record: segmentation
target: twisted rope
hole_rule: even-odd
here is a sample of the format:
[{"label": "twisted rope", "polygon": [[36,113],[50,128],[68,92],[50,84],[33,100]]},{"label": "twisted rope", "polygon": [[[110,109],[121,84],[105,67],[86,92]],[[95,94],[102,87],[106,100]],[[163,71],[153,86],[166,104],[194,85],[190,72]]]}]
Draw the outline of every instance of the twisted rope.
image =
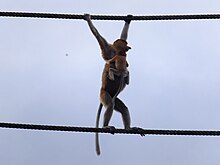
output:
[{"label": "twisted rope", "polygon": [[[130,20],[142,21],[147,20],[185,20],[204,19],[220,19],[220,14],[198,14],[194,15],[160,15],[142,16],[135,16],[129,17]],[[17,17],[36,18],[44,18],[63,19],[84,19],[84,15],[70,14],[64,14],[46,13],[37,13],[19,12],[0,12],[0,16],[3,17]],[[129,16],[122,16],[104,15],[91,15],[91,19],[96,20],[125,20],[129,18],[127,17]]]},{"label": "twisted rope", "polygon": [[1,128],[22,129],[33,130],[56,131],[79,132],[88,132],[93,133],[97,132],[102,133],[121,134],[136,134],[155,135],[182,135],[187,136],[185,135],[192,136],[220,136],[220,131],[216,131],[188,130],[159,130],[145,129],[140,132],[140,130],[136,129],[129,129],[131,130],[123,129],[115,129],[113,132],[111,129],[107,128],[100,128],[82,127],[62,126],[43,125],[33,124],[25,124],[11,123],[7,123],[1,122],[0,125]]}]

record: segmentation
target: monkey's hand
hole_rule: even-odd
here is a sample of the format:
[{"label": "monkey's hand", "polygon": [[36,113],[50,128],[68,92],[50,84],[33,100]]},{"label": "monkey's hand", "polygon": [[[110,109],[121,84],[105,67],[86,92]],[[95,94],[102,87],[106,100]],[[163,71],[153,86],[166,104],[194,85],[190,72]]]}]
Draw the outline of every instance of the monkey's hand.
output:
[{"label": "monkey's hand", "polygon": [[127,15],[126,19],[125,17],[125,22],[129,24],[130,24],[130,23],[132,19],[133,15]]},{"label": "monkey's hand", "polygon": [[84,20],[89,21],[91,20],[91,15],[86,13],[84,15]]},{"label": "monkey's hand", "polygon": [[109,70],[108,78],[113,81],[114,81],[114,74],[112,70]]},{"label": "monkey's hand", "polygon": [[129,71],[127,69],[125,72],[124,70],[123,76],[124,78],[129,76]]},{"label": "monkey's hand", "polygon": [[114,135],[115,131],[116,130],[114,126],[104,126],[106,127],[102,127],[108,129],[111,134]]},{"label": "monkey's hand", "polygon": [[130,82],[129,77],[130,76],[128,76],[124,78],[125,84],[129,85],[129,80]]},{"label": "monkey's hand", "polygon": [[136,132],[142,136],[145,136],[145,132],[144,129],[137,127],[133,127],[129,129],[131,129],[131,130]]}]

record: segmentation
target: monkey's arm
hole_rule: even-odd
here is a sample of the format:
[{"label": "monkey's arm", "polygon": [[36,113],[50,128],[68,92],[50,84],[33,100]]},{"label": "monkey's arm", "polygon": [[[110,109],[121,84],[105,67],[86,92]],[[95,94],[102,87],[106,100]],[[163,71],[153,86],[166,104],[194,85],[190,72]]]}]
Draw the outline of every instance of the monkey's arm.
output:
[{"label": "monkey's arm", "polygon": [[125,23],[123,29],[121,33],[121,35],[120,39],[122,39],[126,41],[127,40],[129,27],[131,21],[132,15],[128,15],[127,18],[126,20],[125,18]]},{"label": "monkey's arm", "polygon": [[84,14],[84,18],[87,22],[91,31],[96,38],[99,44],[102,51],[103,58],[106,60],[108,60],[112,58],[112,51],[113,51],[110,45],[105,39],[105,38],[101,36],[101,35],[98,31],[93,24],[91,20],[91,16],[88,14]]}]

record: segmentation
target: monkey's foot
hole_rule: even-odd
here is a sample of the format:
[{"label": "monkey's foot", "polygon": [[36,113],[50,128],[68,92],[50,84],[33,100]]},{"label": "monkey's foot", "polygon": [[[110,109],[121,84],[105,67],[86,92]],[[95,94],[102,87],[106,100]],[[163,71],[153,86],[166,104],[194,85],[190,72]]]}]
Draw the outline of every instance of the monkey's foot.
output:
[{"label": "monkey's foot", "polygon": [[133,130],[138,133],[142,136],[145,136],[145,132],[144,129],[137,127],[133,127],[129,129]]},{"label": "monkey's foot", "polygon": [[103,128],[109,129],[109,132],[113,135],[114,135],[116,128],[113,126],[104,126]]}]

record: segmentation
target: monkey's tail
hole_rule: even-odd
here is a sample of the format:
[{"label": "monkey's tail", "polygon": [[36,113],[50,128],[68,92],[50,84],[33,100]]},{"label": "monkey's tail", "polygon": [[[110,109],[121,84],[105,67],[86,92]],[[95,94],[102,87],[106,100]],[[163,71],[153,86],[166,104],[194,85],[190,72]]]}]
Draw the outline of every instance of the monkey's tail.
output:
[{"label": "monkey's tail", "polygon": [[[97,155],[100,155],[101,152],[100,152],[99,137],[98,132],[97,134],[96,132],[95,137],[96,151]],[[97,113],[96,124],[96,128],[99,128],[99,122],[100,118],[101,110],[103,106],[102,102],[101,104],[100,102],[99,108]]]}]

